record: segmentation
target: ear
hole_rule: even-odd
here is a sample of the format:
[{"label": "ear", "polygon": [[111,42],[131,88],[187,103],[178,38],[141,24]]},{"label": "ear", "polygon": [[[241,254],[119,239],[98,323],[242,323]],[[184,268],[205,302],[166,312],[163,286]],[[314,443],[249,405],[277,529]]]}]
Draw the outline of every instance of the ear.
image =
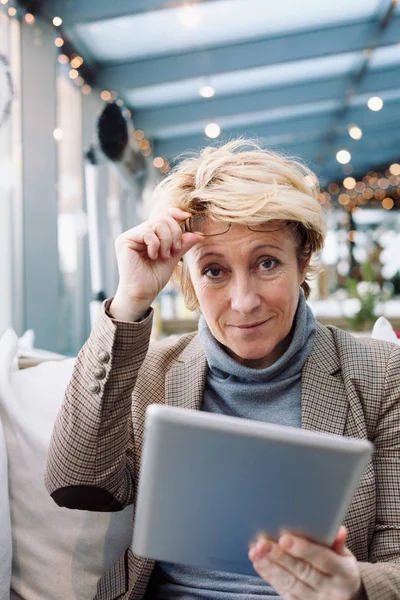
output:
[{"label": "ear", "polygon": [[311,260],[311,255],[303,264],[300,273],[301,280],[300,278],[300,284],[303,284],[306,279],[308,268],[310,264]]}]

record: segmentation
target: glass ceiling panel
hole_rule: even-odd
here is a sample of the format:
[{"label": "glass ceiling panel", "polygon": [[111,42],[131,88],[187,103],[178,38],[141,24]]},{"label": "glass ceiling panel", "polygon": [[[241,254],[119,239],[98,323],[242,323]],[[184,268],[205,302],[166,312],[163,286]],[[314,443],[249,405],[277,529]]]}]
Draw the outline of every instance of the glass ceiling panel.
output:
[{"label": "glass ceiling panel", "polygon": [[78,24],[73,28],[75,33],[87,47],[95,59],[101,62],[135,59],[172,52],[177,52],[219,45],[302,29],[322,27],[371,16],[377,14],[381,0],[364,0],[360,2],[349,2],[349,0],[303,0],[299,2],[287,0],[217,0],[184,7],[178,7],[96,22]]},{"label": "glass ceiling panel", "polygon": [[347,53],[344,54],[298,61],[257,68],[224,73],[204,78],[195,78],[125,91],[124,98],[128,105],[135,109],[150,108],[172,104],[177,104],[189,101],[201,100],[199,93],[199,88],[204,85],[211,85],[215,90],[215,97],[217,98],[228,95],[242,93],[305,81],[309,81],[320,78],[333,77],[350,73],[358,66],[363,53]]}]

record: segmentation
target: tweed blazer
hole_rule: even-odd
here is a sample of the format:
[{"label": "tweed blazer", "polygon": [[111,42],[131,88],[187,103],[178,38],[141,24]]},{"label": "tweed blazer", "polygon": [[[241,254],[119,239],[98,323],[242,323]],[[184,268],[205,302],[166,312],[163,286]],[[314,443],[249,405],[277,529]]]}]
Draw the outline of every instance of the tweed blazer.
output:
[{"label": "tweed blazer", "polygon": [[[54,428],[48,459],[45,481],[49,492],[60,506],[97,511],[117,511],[130,504],[134,507],[140,469],[146,407],[153,402],[195,409],[200,409],[207,372],[206,358],[198,336],[193,333],[149,345],[152,321],[151,315],[138,324],[113,321],[104,311],[80,353]],[[336,328],[318,325],[315,342],[303,369],[301,406],[302,428],[371,440],[376,445],[373,459],[368,465],[344,521],[349,530],[348,546],[358,559],[364,586],[369,600],[400,600],[400,347],[390,343],[358,339]],[[154,565],[152,561],[135,556],[129,548],[115,566],[100,579],[95,600],[138,600],[143,597]]]}]

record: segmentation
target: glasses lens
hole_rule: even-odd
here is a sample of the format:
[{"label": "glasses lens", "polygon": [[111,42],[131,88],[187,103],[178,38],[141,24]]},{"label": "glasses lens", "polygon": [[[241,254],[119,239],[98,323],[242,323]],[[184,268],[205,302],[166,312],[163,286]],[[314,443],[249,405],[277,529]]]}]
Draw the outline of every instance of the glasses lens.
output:
[{"label": "glasses lens", "polygon": [[189,231],[205,236],[209,236],[218,235],[225,233],[229,230],[230,224],[226,222],[214,220],[204,215],[198,214],[199,215],[194,215],[188,219],[187,223],[187,227]]},{"label": "glasses lens", "polygon": [[278,231],[282,229],[287,225],[287,221],[277,220],[272,220],[267,222],[253,225],[248,225],[249,229],[256,232],[271,232]]}]

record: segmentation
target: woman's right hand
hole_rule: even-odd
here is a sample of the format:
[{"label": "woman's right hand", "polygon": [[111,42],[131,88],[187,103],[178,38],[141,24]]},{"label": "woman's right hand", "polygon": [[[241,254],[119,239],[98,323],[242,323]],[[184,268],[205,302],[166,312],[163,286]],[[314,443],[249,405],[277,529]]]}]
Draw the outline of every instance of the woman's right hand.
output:
[{"label": "woman's right hand", "polygon": [[108,310],[115,319],[127,321],[135,321],[144,316],[151,304],[168,282],[177,263],[188,250],[202,238],[198,235],[190,233],[183,233],[180,224],[192,214],[177,208],[168,208],[139,225],[125,232],[118,237],[115,244],[119,273],[119,282],[116,294]]}]

